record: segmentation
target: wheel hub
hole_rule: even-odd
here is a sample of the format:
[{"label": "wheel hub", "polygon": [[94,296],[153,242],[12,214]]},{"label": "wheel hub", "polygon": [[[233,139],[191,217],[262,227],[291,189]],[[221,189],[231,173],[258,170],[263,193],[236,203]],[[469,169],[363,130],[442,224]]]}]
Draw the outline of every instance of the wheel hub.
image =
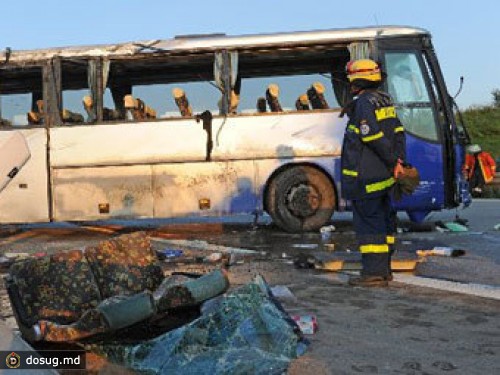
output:
[{"label": "wheel hub", "polygon": [[321,200],[321,196],[314,186],[306,184],[300,184],[292,187],[287,195],[287,205],[290,211],[297,217],[308,217],[313,215],[317,211],[320,206]]}]

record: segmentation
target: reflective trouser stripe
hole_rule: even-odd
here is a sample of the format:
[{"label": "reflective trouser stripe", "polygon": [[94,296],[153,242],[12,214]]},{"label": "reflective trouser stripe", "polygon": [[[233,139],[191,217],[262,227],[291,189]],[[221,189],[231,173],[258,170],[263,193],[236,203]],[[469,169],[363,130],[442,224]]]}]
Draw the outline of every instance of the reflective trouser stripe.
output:
[{"label": "reflective trouser stripe", "polygon": [[363,245],[360,245],[360,251],[362,254],[373,253],[389,253],[389,246],[386,244],[367,244]]},{"label": "reflective trouser stripe", "polygon": [[397,127],[394,129],[394,133],[403,132],[404,130],[404,128],[402,126],[398,126],[400,127]]},{"label": "reflective trouser stripe", "polygon": [[388,245],[392,245],[395,244],[395,236],[387,236],[386,239],[386,241]]},{"label": "reflective trouser stripe", "polygon": [[366,193],[370,193],[378,191],[383,190],[393,185],[395,181],[393,177],[390,177],[389,179],[375,183],[367,185],[366,186]]}]

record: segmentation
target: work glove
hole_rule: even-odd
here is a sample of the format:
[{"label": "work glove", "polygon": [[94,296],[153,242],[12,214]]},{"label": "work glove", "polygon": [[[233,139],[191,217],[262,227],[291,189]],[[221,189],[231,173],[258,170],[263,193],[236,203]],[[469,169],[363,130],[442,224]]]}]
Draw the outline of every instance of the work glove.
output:
[{"label": "work glove", "polygon": [[400,201],[403,195],[411,195],[415,191],[418,186],[420,182],[420,178],[418,170],[410,164],[407,164],[399,161],[394,169],[394,173],[395,183],[393,192],[395,201]]},{"label": "work glove", "polygon": [[395,168],[394,166],[393,174],[395,179],[397,180],[399,176],[403,174],[403,169],[404,169],[403,165],[404,165],[403,161],[400,159],[398,159]]}]

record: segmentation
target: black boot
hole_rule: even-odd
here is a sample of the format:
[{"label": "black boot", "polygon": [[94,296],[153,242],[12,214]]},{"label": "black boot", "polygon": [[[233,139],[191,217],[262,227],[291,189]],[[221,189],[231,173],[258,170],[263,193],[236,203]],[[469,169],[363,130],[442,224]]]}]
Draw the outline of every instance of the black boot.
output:
[{"label": "black boot", "polygon": [[349,278],[348,284],[352,286],[369,287],[387,287],[388,285],[388,277],[380,276],[374,276],[362,275],[358,277],[353,277]]}]

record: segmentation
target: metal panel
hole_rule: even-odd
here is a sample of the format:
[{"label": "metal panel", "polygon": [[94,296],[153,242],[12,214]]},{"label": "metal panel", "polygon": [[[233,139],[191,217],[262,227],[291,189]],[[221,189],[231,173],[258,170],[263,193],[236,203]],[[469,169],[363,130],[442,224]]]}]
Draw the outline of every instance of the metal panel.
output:
[{"label": "metal panel", "polygon": [[[59,221],[84,220],[91,220],[113,218],[153,217],[153,207],[151,171],[151,166],[128,166],[124,167],[72,168],[53,169],[54,218]],[[100,212],[99,205],[108,206],[110,212]]]},{"label": "metal panel", "polygon": [[339,118],[339,111],[317,111],[294,112],[275,114],[264,114],[241,116],[232,116],[225,119],[215,118],[213,122],[214,128],[214,149],[212,155],[212,160],[220,160],[251,159],[303,157],[339,156],[341,152],[342,141],[347,117]]},{"label": "metal panel", "polygon": [[[295,32],[264,34],[225,36],[186,37],[162,40],[135,41],[128,43],[101,45],[63,47],[25,51],[12,51],[10,55],[10,62],[14,64],[29,61],[39,61],[51,59],[56,56],[65,57],[128,57],[152,52],[161,53],[229,49],[264,46],[277,46],[299,44],[319,44],[365,40],[388,37],[403,36],[428,35],[428,31],[424,29],[404,26],[373,26],[366,27]],[[0,51],[0,60],[4,60],[6,56],[5,51]]]},{"label": "metal panel", "polygon": [[[254,161],[241,161],[239,162],[214,162],[162,165],[153,165],[154,183],[155,217],[167,217],[187,215],[214,215],[235,212],[251,212],[257,207],[257,195],[258,189],[255,182]],[[210,208],[200,210],[200,200],[208,199],[210,203]]]},{"label": "metal panel", "polygon": [[50,129],[51,135],[51,163],[54,168],[71,167],[85,167],[176,162],[200,161],[205,159],[206,145],[206,134],[203,130],[202,123],[197,123],[193,118],[183,120],[172,120],[138,123],[124,123],[120,124],[69,126],[54,128]]},{"label": "metal panel", "polygon": [[[15,128],[24,135],[31,153],[31,157],[9,185],[0,193],[0,222],[5,223],[40,222],[44,222],[49,221],[48,184],[47,177],[46,144],[47,138],[45,128],[39,128],[23,129]],[[0,138],[10,137],[12,133],[9,131],[0,131]]]}]

